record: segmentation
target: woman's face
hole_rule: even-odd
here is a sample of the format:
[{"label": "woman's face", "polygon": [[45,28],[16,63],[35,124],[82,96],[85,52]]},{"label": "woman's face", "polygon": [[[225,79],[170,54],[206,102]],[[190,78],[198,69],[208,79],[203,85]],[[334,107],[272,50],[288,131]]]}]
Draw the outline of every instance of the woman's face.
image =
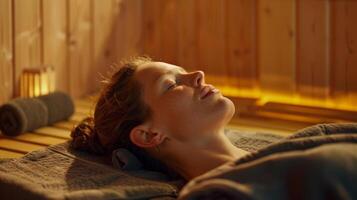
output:
[{"label": "woman's face", "polygon": [[208,88],[214,86],[205,84],[204,75],[203,71],[187,72],[181,67],[161,62],[151,62],[139,66],[135,73],[135,77],[141,85],[143,90],[143,100],[152,110],[151,126],[163,132],[169,137],[182,141],[188,141],[205,137],[203,134],[208,134],[221,129],[227,124],[232,117],[235,111],[235,107],[231,100],[223,96],[219,91],[206,97],[207,98],[201,99],[202,95],[206,93]]}]

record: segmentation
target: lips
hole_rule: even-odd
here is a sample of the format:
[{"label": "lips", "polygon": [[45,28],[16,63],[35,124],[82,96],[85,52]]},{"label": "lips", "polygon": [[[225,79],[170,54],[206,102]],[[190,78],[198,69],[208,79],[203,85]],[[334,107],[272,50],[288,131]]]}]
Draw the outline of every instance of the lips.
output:
[{"label": "lips", "polygon": [[201,92],[200,99],[203,99],[210,95],[210,94],[218,92],[218,90],[211,85],[209,85],[205,86],[204,88],[202,88]]}]

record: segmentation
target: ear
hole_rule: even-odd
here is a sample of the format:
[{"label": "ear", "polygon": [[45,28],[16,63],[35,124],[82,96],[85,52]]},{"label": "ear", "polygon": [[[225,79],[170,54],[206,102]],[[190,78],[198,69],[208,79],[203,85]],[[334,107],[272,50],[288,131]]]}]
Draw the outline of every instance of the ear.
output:
[{"label": "ear", "polygon": [[139,126],[134,127],[129,134],[131,142],[140,147],[141,147],[145,148],[157,146],[163,142],[165,137],[163,133],[157,132],[150,131],[150,130],[147,126],[143,125],[139,125]]}]

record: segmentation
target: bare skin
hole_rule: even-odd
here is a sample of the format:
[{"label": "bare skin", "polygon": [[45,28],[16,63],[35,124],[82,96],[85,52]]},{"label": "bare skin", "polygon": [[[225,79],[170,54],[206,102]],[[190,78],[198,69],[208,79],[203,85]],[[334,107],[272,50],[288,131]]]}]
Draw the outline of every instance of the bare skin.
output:
[{"label": "bare skin", "polygon": [[[202,99],[209,89],[213,89],[213,86],[205,83],[204,74],[202,71],[187,72],[181,67],[161,62],[151,62],[139,66],[134,76],[139,82],[142,87],[143,93],[142,97],[145,103],[149,106],[153,113],[153,117],[148,121],[132,129],[130,136],[131,141],[140,147],[144,148],[153,156],[157,158],[175,170],[187,180],[189,180],[202,174],[227,162],[232,161],[249,153],[234,146],[224,134],[224,128],[233,116],[235,111],[234,105],[232,101],[222,95],[218,90],[207,97]],[[160,147],[160,152],[154,151],[155,147]]]}]

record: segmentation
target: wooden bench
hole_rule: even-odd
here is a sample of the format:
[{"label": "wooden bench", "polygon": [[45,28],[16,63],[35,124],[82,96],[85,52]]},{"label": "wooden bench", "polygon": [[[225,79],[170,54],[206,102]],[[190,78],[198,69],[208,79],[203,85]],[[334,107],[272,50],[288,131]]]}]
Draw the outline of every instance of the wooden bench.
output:
[{"label": "wooden bench", "polygon": [[[32,131],[24,133],[16,137],[10,137],[0,134],[0,158],[15,158],[20,157],[29,152],[52,145],[64,142],[70,139],[70,131],[75,125],[94,111],[95,104],[93,96],[90,96],[85,98],[74,100],[75,108],[75,113],[66,121],[61,121],[51,125],[51,126],[42,127]],[[250,116],[233,118],[227,128],[251,131],[258,131],[268,133],[272,133],[286,136],[301,128],[303,128],[312,124],[299,122],[283,120],[282,119],[278,120],[277,119]]]}]

